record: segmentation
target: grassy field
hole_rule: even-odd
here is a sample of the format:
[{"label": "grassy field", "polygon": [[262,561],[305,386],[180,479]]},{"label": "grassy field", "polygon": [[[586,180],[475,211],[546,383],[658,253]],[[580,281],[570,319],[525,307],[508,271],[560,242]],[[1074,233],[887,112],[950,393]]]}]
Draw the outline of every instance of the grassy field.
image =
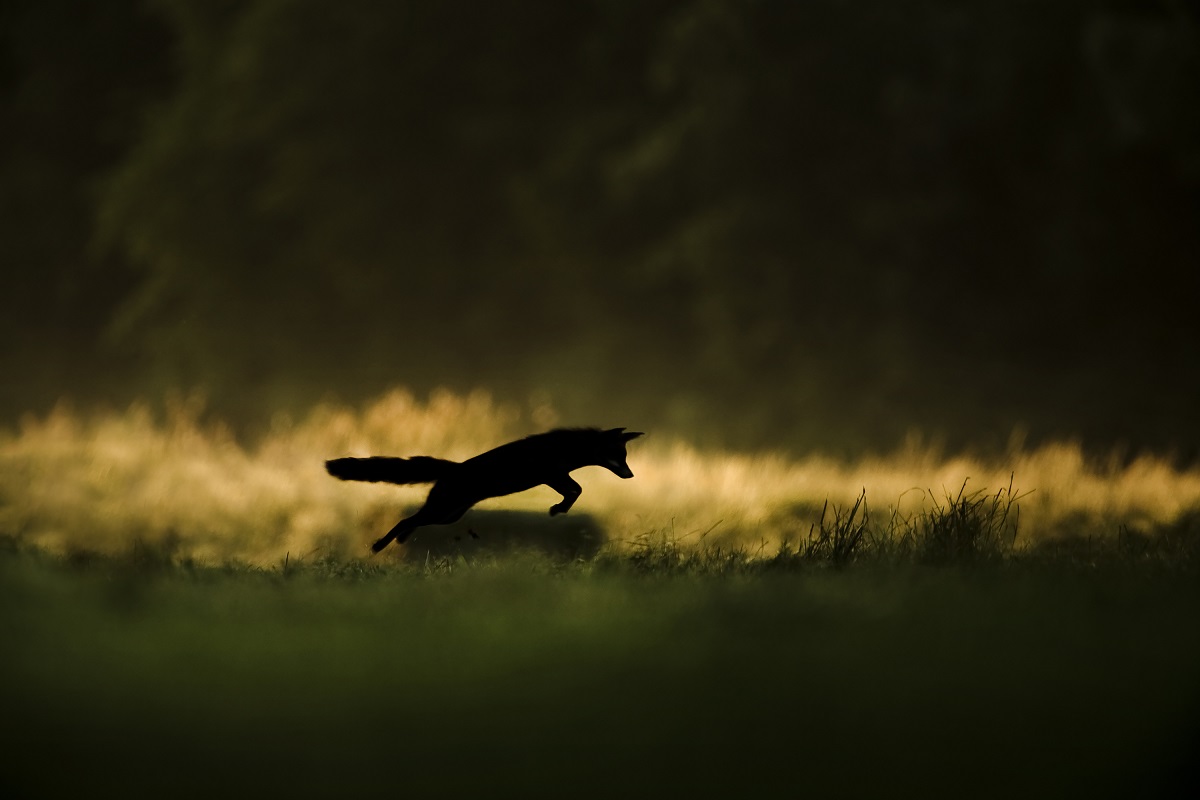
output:
[{"label": "grassy field", "polygon": [[184,407],[157,421],[145,410],[87,418],[64,411],[0,438],[0,794],[14,797],[290,794],[620,796],[1170,797],[1196,776],[1200,737],[1200,476],[1154,460],[1087,464],[1072,447],[1011,454],[1019,470],[917,450],[851,465],[695,452],[672,442],[632,449],[633,482],[594,476],[565,528],[536,493],[468,514],[481,540],[439,530],[374,560],[360,557],[363,545],[413,500],[401,491],[342,484],[320,475],[321,456],[374,453],[465,455],[511,436],[518,419],[480,398],[442,397],[425,406],[397,394],[359,413],[325,409],[246,448]]},{"label": "grassy field", "polygon": [[147,796],[225,793],[475,795],[500,792],[546,796],[691,795],[1166,797],[1195,775],[1194,757],[1200,740],[1200,587],[1196,570],[1167,559],[1082,561],[1073,554],[1032,554],[979,565],[864,561],[844,569],[793,555],[761,560],[710,549],[681,553],[662,541],[631,554],[564,563],[535,554],[424,567],[354,561],[288,564],[286,568],[202,567],[141,549],[119,557],[63,559],[11,544],[0,558],[0,626],[6,646],[0,675],[5,796],[52,797],[86,792]]}]

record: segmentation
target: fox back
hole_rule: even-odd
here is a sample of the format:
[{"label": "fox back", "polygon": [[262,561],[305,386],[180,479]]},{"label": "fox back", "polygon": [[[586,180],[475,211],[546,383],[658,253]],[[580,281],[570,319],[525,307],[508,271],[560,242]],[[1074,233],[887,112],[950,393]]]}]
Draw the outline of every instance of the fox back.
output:
[{"label": "fox back", "polygon": [[533,480],[526,488],[544,482],[547,478],[568,473],[585,466],[602,466],[625,479],[633,476],[627,462],[626,442],[641,435],[641,432],[625,432],[623,428],[604,430],[589,428],[559,429],[527,437],[501,446],[462,463],[463,472],[473,476],[491,475],[501,482],[524,483]]}]

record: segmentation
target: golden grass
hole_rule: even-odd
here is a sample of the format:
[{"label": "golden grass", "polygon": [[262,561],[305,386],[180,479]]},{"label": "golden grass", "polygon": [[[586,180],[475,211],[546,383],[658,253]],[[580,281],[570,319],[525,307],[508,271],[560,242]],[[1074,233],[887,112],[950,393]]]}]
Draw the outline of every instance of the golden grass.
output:
[{"label": "golden grass", "polygon": [[[281,420],[253,447],[242,445],[221,424],[203,423],[201,403],[176,399],[158,416],[141,404],[122,412],[83,415],[61,407],[42,419],[25,418],[18,430],[0,433],[0,532],[53,551],[88,550],[119,553],[137,541],[174,547],[179,556],[267,564],[312,553],[365,554],[368,543],[423,498],[425,488],[343,483],[324,474],[324,459],[346,455],[433,455],[460,460],[516,437],[543,429],[553,414],[542,408],[531,418],[480,393],[460,396],[440,391],[424,403],[398,389],[359,409],[319,405],[301,422]],[[1146,457],[1127,465],[1086,460],[1077,444],[1060,443],[1029,450],[1014,447],[1005,458],[991,461],[963,456],[947,457],[915,440],[897,452],[848,463],[815,455],[793,460],[780,455],[701,452],[684,442],[664,440],[652,434],[631,444],[630,463],[637,477],[626,482],[599,468],[574,473],[585,492],[574,509],[594,516],[619,547],[648,532],[671,530],[686,543],[702,540],[773,549],[780,541],[804,539],[823,502],[848,506],[864,488],[871,514],[914,513],[962,487],[994,493],[1012,483],[1020,495],[1020,534],[1023,542],[1071,534],[1115,535],[1120,525],[1141,526],[1165,523],[1200,505],[1200,470],[1178,471],[1162,460]],[[484,507],[545,511],[558,497],[545,487],[480,505]]]}]

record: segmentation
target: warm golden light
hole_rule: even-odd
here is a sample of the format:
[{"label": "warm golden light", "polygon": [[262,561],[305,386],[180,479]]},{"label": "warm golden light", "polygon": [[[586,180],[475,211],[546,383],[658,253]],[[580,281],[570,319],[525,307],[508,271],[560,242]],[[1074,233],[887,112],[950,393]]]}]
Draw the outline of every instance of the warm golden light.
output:
[{"label": "warm golden light", "polygon": [[[85,416],[61,407],[43,419],[26,418],[19,431],[0,437],[0,489],[6,497],[0,525],[30,543],[56,551],[120,552],[136,542],[173,547],[177,557],[273,564],[286,557],[367,554],[368,544],[423,499],[426,488],[339,482],[324,473],[324,460],[339,456],[430,454],[460,460],[534,430],[516,409],[496,404],[487,395],[437,393],[425,404],[398,389],[358,410],[320,405],[300,423],[281,421],[253,447],[241,444],[220,425],[202,424],[197,404],[175,402],[161,421],[143,405],[118,413]],[[682,442],[648,437],[630,446],[630,463],[638,477],[624,482],[597,468],[574,473],[584,492],[572,514],[589,514],[604,530],[612,547],[626,547],[645,534],[669,533],[686,545],[703,542],[775,549],[781,541],[803,541],[825,502],[848,507],[865,488],[868,507],[875,518],[916,513],[965,486],[992,494],[1012,484],[1020,508],[1019,544],[1067,535],[1116,536],[1120,526],[1163,524],[1200,505],[1200,470],[1178,471],[1162,460],[1146,457],[1125,466],[1087,461],[1076,444],[1057,444],[1013,452],[997,461],[945,456],[916,442],[892,454],[845,463],[816,455],[793,460],[777,455],[704,452]],[[545,487],[482,503],[479,508],[525,510],[542,514],[558,495]]]}]

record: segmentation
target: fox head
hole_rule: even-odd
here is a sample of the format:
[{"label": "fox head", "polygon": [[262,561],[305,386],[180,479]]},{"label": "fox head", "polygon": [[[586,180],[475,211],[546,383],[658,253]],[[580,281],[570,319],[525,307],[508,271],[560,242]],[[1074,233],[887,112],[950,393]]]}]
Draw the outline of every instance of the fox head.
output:
[{"label": "fox head", "polygon": [[599,448],[597,465],[605,467],[623,479],[628,479],[634,477],[633,473],[627,463],[627,456],[626,443],[645,434],[641,432],[626,432],[624,428],[615,428],[601,432],[602,442]]}]

